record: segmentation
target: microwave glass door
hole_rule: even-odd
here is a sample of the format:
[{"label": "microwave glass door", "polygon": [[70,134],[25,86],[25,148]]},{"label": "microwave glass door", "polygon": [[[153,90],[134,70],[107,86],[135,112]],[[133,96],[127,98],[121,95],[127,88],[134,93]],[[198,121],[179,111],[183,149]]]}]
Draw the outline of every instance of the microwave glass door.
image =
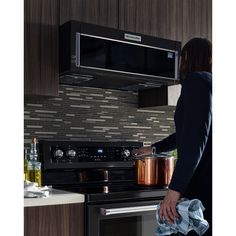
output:
[{"label": "microwave glass door", "polygon": [[170,78],[175,79],[175,66],[176,56],[174,51],[169,51],[161,49],[140,45],[133,44],[125,42],[116,41],[84,35],[81,34],[79,38],[80,42],[79,56],[80,66],[84,67],[93,68],[104,70],[118,71],[126,73],[142,74],[161,77]]}]

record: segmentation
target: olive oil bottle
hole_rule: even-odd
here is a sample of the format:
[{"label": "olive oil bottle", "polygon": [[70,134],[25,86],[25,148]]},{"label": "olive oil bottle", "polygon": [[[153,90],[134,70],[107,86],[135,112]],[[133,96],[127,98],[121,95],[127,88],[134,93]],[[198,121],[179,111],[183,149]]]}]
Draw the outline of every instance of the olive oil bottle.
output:
[{"label": "olive oil bottle", "polygon": [[32,141],[31,145],[29,158],[28,165],[29,181],[38,183],[39,188],[40,187],[42,186],[41,177],[41,162],[38,161],[38,156],[36,144],[37,142],[36,138],[33,138]]},{"label": "olive oil bottle", "polygon": [[25,147],[24,152],[24,180],[29,180],[29,174],[28,163],[28,159],[27,150]]}]

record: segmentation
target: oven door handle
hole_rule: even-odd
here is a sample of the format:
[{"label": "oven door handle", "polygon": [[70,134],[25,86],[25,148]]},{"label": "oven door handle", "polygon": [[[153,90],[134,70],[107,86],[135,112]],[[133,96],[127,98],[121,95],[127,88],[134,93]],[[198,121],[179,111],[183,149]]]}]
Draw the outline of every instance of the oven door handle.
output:
[{"label": "oven door handle", "polygon": [[157,209],[157,205],[149,205],[145,206],[129,207],[117,208],[113,208],[109,209],[105,208],[100,208],[100,214],[105,216],[112,215],[121,214],[141,212],[151,211],[155,211]]}]

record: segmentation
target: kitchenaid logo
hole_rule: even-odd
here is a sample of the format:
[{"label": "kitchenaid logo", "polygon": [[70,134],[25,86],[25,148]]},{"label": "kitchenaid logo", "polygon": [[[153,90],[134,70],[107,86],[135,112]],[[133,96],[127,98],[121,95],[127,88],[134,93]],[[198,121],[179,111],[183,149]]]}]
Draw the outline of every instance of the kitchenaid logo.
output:
[{"label": "kitchenaid logo", "polygon": [[124,36],[125,39],[134,41],[141,42],[141,36],[130,34],[125,33]]}]

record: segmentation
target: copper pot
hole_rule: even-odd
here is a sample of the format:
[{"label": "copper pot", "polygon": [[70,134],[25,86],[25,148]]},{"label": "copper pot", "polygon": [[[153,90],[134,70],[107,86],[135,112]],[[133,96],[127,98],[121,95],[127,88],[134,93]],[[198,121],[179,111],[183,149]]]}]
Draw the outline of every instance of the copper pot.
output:
[{"label": "copper pot", "polygon": [[135,158],[136,178],[136,182],[138,185],[151,186],[168,186],[170,183],[171,179],[174,169],[175,162],[175,158],[171,156],[154,155],[150,155],[148,156],[140,156]]}]

